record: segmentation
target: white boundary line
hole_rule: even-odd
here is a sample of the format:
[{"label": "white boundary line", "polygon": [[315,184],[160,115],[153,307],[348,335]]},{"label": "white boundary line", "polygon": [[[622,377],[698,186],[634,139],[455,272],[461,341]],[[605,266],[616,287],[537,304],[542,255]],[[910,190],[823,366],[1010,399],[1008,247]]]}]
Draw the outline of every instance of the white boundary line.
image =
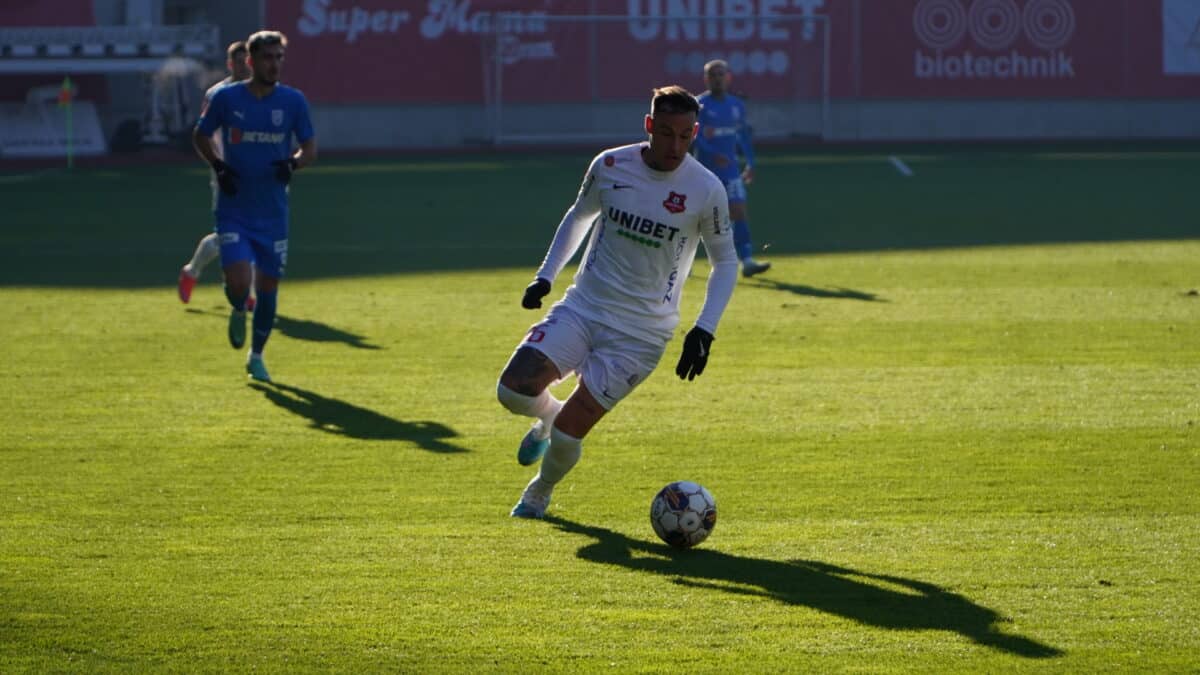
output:
[{"label": "white boundary line", "polygon": [[893,167],[904,177],[910,177],[914,176],[914,173],[909,166],[902,161],[899,157],[893,155],[888,157],[888,160]]},{"label": "white boundary line", "polygon": [[37,179],[61,171],[62,167],[53,167],[25,173],[19,173],[7,174],[0,171],[0,184],[9,183],[18,183]]}]

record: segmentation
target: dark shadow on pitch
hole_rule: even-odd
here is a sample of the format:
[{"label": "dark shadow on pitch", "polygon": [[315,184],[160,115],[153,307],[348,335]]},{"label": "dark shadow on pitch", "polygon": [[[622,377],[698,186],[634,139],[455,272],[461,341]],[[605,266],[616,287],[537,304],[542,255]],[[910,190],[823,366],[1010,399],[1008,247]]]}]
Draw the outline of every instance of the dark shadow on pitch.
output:
[{"label": "dark shadow on pitch", "polygon": [[442,453],[461,453],[469,450],[446,441],[460,436],[451,428],[438,422],[428,421],[409,422],[392,418],[378,412],[296,387],[276,382],[265,384],[255,382],[249,385],[263,393],[266,398],[280,407],[309,420],[311,428],[356,439],[366,440],[411,442],[428,451]]},{"label": "dark shadow on pitch", "polygon": [[756,277],[753,281],[747,282],[750,286],[770,290],[784,291],[799,295],[817,298],[832,299],[847,299],[874,302],[890,302],[875,294],[842,287],[822,288],[801,284],[793,284],[768,278]]},{"label": "dark shadow on pitch", "polygon": [[276,316],[275,329],[290,338],[315,342],[340,342],[357,349],[379,350],[383,347],[367,343],[367,336],[361,335],[340,329],[318,321],[292,318],[281,314]]},{"label": "dark shadow on pitch", "polygon": [[[284,336],[294,339],[316,342],[340,342],[354,348],[372,350],[380,350],[384,347],[367,343],[367,337],[331,326],[322,322],[303,319],[297,319],[277,314],[274,329]],[[206,310],[187,306],[184,311],[189,314],[215,316],[224,320],[228,318],[228,309]]]},{"label": "dark shadow on pitch", "polygon": [[706,548],[679,551],[668,546],[634,539],[605,528],[580,524],[550,515],[545,520],[565,532],[587,536],[596,540],[580,548],[575,555],[580,559],[669,577],[672,583],[695,588],[770,598],[783,603],[809,607],[868,625],[891,630],[944,630],[959,633],[977,644],[1025,658],[1047,658],[1061,656],[1063,651],[1024,636],[1002,633],[997,625],[1007,621],[997,612],[930,583],[888,575],[864,572],[811,560],[779,561],[732,555]]}]

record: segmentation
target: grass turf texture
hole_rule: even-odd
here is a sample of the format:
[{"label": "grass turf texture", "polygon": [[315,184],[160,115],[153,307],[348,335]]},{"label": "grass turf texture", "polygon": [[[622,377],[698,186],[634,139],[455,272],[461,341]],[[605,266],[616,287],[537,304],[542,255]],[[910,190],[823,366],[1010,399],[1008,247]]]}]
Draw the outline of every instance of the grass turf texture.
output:
[{"label": "grass turf texture", "polygon": [[[671,374],[681,341],[673,341],[657,373],[587,438],[582,462],[557,491],[548,523],[506,517],[531,472],[513,459],[526,425],[494,402],[494,379],[525,328],[538,317],[516,304],[589,158],[569,155],[326,163],[296,177],[291,262],[267,359],[278,387],[246,384],[241,360],[224,342],[226,306],[210,269],[186,308],[174,298],[173,277],[207,227],[204,173],[187,167],[1,175],[0,286],[5,357],[0,369],[0,670],[366,670],[867,671],[1190,671],[1200,665],[1200,443],[1200,383],[1198,237],[1192,198],[1200,167],[1196,153],[930,152],[903,156],[917,176],[903,179],[881,155],[764,154],[750,205],[755,236],[776,266],[767,276],[739,283],[704,376],[689,385]],[[647,519],[650,499],[665,482],[696,479],[714,492],[721,513],[715,533],[698,551],[674,553],[656,541]],[[685,294],[684,329],[699,308],[707,266],[700,262]]]}]

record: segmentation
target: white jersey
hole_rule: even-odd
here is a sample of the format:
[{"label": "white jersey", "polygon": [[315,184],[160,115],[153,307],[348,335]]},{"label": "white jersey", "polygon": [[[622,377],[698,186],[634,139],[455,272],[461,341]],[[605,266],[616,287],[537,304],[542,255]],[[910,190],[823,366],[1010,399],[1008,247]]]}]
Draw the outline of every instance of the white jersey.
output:
[{"label": "white jersey", "polygon": [[566,212],[537,276],[553,282],[579,246],[590,226],[591,236],[574,281],[560,303],[583,316],[631,336],[652,342],[669,341],[679,321],[679,305],[684,282],[688,277],[699,244],[702,240],[713,268],[708,281],[705,301],[696,325],[713,334],[736,285],[738,263],[732,239],[726,191],[719,179],[688,154],[676,170],[662,173],[647,166],[641,154],[646,142],[606,150],[592,160],[574,205]]}]

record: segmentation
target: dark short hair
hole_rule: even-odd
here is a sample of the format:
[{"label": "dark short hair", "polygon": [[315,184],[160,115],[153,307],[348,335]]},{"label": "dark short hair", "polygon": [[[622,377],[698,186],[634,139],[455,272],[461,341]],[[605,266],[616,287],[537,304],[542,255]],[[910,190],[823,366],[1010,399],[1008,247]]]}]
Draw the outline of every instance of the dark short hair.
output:
[{"label": "dark short hair", "polygon": [[283,33],[276,31],[263,30],[252,34],[246,41],[247,48],[251,55],[258,52],[260,48],[265,47],[279,45],[286,48],[287,44],[287,38]]},{"label": "dark short hair", "polygon": [[239,40],[240,41],[235,41],[229,44],[226,50],[226,55],[229,60],[235,60],[239,53],[245,53],[247,50],[246,42]]},{"label": "dark short hair", "polygon": [[660,113],[668,114],[699,113],[700,105],[694,96],[682,86],[676,85],[654,88],[651,103],[651,116]]}]

